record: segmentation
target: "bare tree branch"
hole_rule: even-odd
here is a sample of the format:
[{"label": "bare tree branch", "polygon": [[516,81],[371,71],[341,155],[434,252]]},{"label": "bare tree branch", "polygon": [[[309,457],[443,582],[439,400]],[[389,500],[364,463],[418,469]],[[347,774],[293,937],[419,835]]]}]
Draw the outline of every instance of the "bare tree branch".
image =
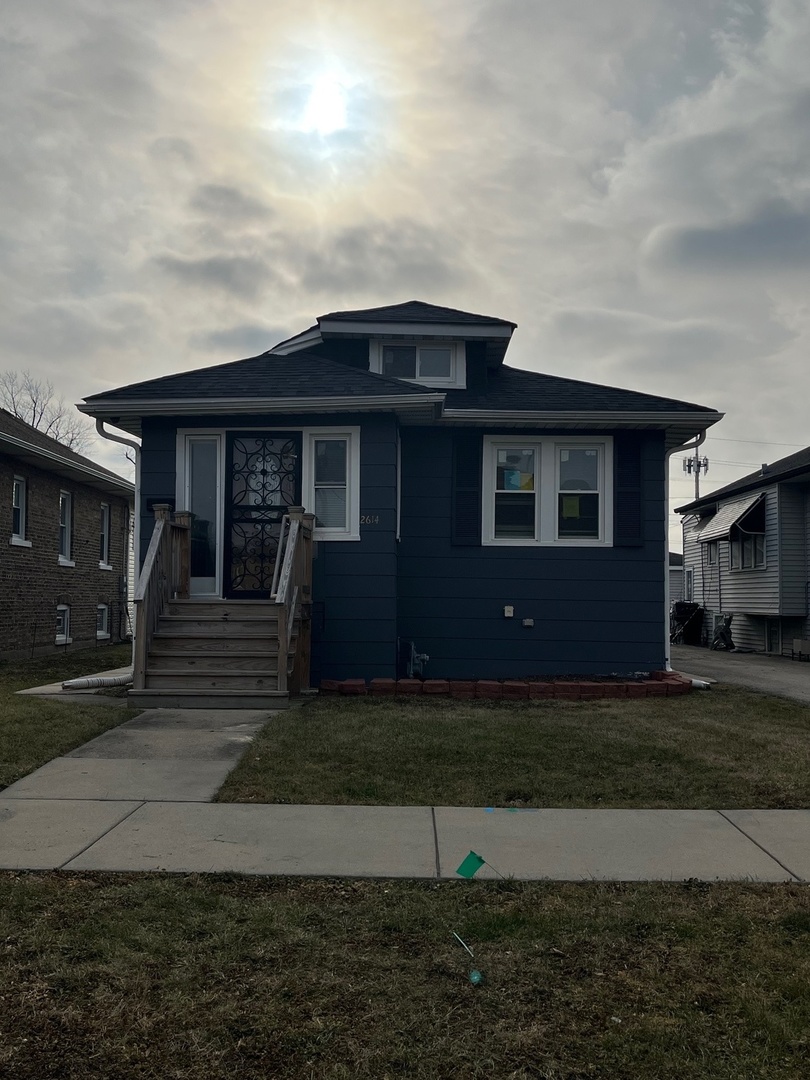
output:
[{"label": "bare tree branch", "polygon": [[62,396],[57,396],[52,383],[48,380],[35,379],[29,370],[19,372],[13,371],[0,372],[0,405],[16,417],[78,453],[85,453],[91,442],[92,433],[83,417],[71,406],[66,405]]}]

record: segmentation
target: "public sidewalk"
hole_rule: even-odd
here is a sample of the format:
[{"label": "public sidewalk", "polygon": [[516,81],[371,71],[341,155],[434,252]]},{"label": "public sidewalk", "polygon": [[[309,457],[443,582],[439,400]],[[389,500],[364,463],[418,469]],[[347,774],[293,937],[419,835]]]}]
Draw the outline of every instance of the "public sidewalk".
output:
[{"label": "public sidewalk", "polygon": [[514,810],[485,808],[218,804],[211,802],[227,774],[269,714],[262,710],[152,710],[144,713],[46,765],[0,793],[0,868],[128,871],[229,872],[248,874],[449,879],[471,849],[487,860],[477,878],[502,876],[525,880],[700,880],[810,881],[810,810],[680,810],[564,809]]}]

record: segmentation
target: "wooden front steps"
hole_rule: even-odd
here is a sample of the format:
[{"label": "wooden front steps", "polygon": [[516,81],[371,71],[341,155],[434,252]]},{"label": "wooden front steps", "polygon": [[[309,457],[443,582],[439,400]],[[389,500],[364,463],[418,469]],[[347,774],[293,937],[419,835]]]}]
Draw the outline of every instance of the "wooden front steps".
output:
[{"label": "wooden front steps", "polygon": [[[288,704],[288,693],[278,689],[278,610],[276,604],[262,601],[218,601],[189,599],[169,601],[152,637],[146,661],[145,687],[128,693],[128,703],[156,707],[215,708],[283,708]],[[290,647],[293,656],[296,642],[294,637]]]}]

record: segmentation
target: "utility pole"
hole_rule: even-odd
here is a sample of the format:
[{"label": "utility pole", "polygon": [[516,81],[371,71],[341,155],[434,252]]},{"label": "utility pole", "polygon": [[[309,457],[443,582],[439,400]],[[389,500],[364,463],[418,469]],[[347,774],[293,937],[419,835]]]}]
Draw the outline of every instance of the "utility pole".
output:
[{"label": "utility pole", "polygon": [[688,474],[694,474],[695,484],[695,500],[699,499],[700,495],[700,477],[701,469],[704,474],[708,473],[709,463],[709,459],[705,456],[701,459],[698,454],[698,448],[696,447],[694,452],[694,456],[683,460],[683,471]]}]

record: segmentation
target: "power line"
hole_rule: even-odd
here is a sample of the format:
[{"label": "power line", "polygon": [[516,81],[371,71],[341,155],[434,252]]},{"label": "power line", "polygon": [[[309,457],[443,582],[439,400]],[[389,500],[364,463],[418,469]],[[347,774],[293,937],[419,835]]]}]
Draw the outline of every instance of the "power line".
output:
[{"label": "power line", "polygon": [[783,442],[774,442],[751,440],[738,440],[715,436],[708,434],[707,440],[731,442],[743,445],[747,445],[786,446],[791,447],[804,448],[805,444],[798,444]]}]

